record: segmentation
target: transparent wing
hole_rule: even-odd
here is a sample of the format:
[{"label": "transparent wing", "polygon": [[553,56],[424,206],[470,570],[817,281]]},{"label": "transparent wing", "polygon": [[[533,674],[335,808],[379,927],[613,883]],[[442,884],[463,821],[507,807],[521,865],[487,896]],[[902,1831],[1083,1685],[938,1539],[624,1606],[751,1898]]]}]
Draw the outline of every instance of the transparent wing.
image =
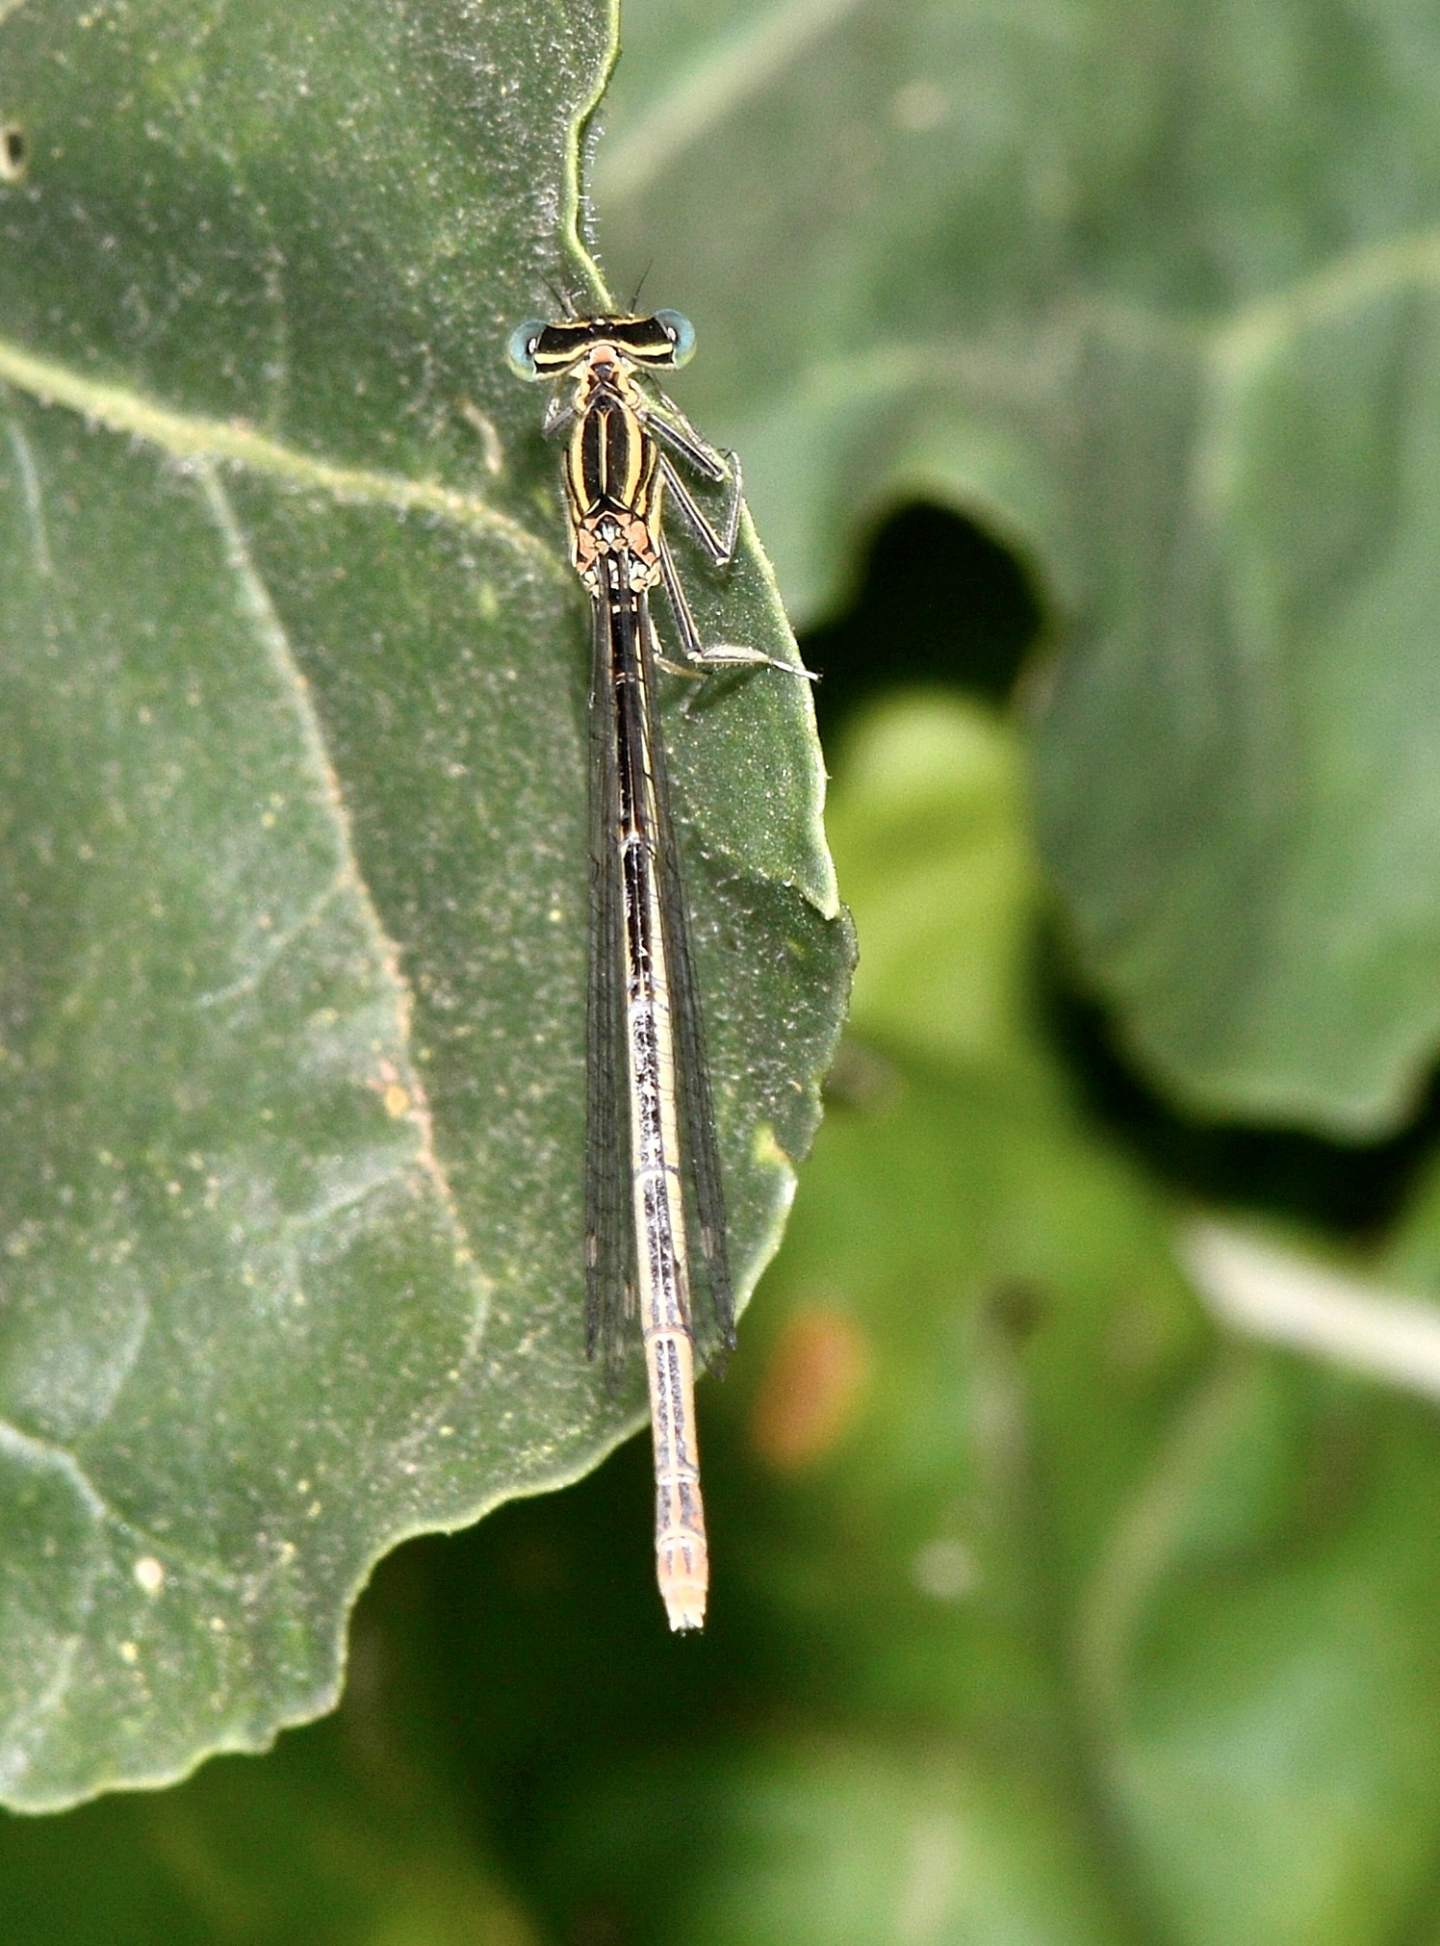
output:
[{"label": "transparent wing", "polygon": [[641,650],[650,665],[644,687],[650,706],[649,742],[657,816],[656,850],[658,891],[670,978],[670,998],[676,1041],[676,1079],[692,1283],[703,1283],[711,1303],[708,1318],[692,1293],[692,1324],[701,1358],[712,1367],[735,1345],[734,1299],[728,1257],[725,1205],[699,991],[696,982],[663,727],[659,717],[653,666],[655,645],[648,613]]},{"label": "transparent wing", "polygon": [[633,1242],[629,1212],[627,1081],[624,1061],[623,894],[615,836],[620,810],[611,691],[610,615],[605,603],[595,604],[591,700],[589,718],[591,897],[587,1013],[586,1235],[586,1349],[592,1359],[600,1355],[612,1372],[625,1360],[633,1288]]}]

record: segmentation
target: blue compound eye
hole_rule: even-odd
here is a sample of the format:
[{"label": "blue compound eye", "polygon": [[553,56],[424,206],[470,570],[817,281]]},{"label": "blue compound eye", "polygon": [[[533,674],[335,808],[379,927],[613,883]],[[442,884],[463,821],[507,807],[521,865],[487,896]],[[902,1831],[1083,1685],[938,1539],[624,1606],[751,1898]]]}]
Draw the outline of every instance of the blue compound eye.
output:
[{"label": "blue compound eye", "polygon": [[672,364],[677,367],[685,364],[693,354],[695,347],[695,332],[693,324],[683,314],[673,310],[660,310],[654,314],[656,322],[671,341],[673,348]]},{"label": "blue compound eye", "polygon": [[506,346],[506,358],[511,369],[519,378],[532,381],[538,377],[534,354],[538,340],[545,327],[545,319],[529,319],[519,325],[509,336]]}]

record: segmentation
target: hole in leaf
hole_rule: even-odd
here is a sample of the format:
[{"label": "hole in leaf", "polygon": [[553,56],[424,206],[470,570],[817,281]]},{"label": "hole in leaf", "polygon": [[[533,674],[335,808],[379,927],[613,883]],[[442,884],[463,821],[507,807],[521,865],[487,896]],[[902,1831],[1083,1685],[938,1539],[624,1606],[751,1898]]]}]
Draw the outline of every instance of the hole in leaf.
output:
[{"label": "hole in leaf", "polygon": [[951,511],[919,502],[899,511],[879,529],[870,547],[859,588],[845,613],[807,634],[801,646],[808,666],[824,674],[815,694],[824,733],[830,733],[841,716],[875,692],[904,684],[951,684],[996,701],[1007,698],[1045,623],[1040,600],[1021,563],[984,530]]},{"label": "hole in leaf", "polygon": [[29,145],[24,129],[16,123],[0,124],[0,182],[18,183],[26,174],[29,156]]}]

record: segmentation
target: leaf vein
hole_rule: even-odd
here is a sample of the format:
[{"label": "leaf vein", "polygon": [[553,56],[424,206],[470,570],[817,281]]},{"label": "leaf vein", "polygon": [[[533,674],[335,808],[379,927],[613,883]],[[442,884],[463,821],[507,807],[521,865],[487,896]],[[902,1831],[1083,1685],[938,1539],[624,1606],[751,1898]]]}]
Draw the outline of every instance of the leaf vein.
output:
[{"label": "leaf vein", "polygon": [[[20,1701],[0,1732],[0,1787],[12,1792],[20,1785],[32,1767],[35,1755],[31,1744],[32,1734],[57,1713],[74,1682],[81,1635],[78,1629],[68,1635],[59,1648],[51,1674],[36,1693]],[[88,1622],[93,1605],[93,1580],[87,1587],[79,1619]]]},{"label": "leaf vein", "polygon": [[[395,941],[389,936],[359,864],[349,813],[307,682],[219,475],[212,465],[201,472],[202,490],[232,569],[272,665],[293,700],[303,742],[331,818],[343,877],[348,876],[376,957],[395,998],[399,1048],[407,1051],[411,1044],[414,997]],[[452,1188],[435,1148],[433,1121],[423,1085],[413,1063],[407,1057],[403,1080],[408,1099],[406,1112],[417,1135],[415,1158],[429,1179],[465,1255],[469,1256],[468,1236]]]},{"label": "leaf vein", "polygon": [[263,434],[244,421],[211,419],[170,409],[131,390],[85,377],[0,339],[0,378],[42,404],[67,408],[106,430],[131,436],[181,462],[197,466],[227,463],[332,497],[340,504],[378,504],[400,512],[428,513],[464,529],[499,539],[558,578],[566,571],[557,551],[513,518],[475,494],[454,489],[435,479],[417,479],[329,462]]},{"label": "leaf vein", "polygon": [[50,1467],[65,1478],[97,1529],[108,1528],[136,1546],[179,1567],[203,1581],[232,1592],[242,1589],[245,1581],[217,1563],[206,1561],[177,1547],[168,1539],[146,1529],[120,1510],[96,1484],[90,1471],[72,1449],[20,1427],[12,1419],[0,1419],[0,1453],[29,1465]]},{"label": "leaf vein", "polygon": [[1440,228],[1401,235],[1379,243],[1348,251],[1292,284],[1243,306],[1217,336],[1217,361],[1231,372],[1269,357],[1286,337],[1407,285],[1440,286]]},{"label": "leaf vein", "polygon": [[265,949],[246,970],[224,986],[200,993],[193,1003],[198,1010],[227,1005],[255,993],[300,938],[317,925],[340,894],[352,885],[348,863],[321,890],[293,923],[268,938]]},{"label": "leaf vein", "polygon": [[7,439],[14,457],[20,481],[22,501],[30,531],[36,570],[43,579],[53,579],[54,569],[50,551],[39,474],[30,443],[18,421],[10,417],[6,423]]}]

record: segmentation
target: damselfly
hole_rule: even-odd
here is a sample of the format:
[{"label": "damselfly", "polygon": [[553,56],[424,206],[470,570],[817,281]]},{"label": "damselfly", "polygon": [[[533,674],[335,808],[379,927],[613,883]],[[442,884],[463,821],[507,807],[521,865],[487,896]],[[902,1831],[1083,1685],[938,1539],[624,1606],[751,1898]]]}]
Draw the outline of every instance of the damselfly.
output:
[{"label": "damselfly", "polygon": [[[563,480],[573,563],[593,603],[593,655],[589,733],[592,875],[587,1067],[586,1344],[614,1363],[637,1318],[647,1369],[655,1472],[657,1577],[672,1629],[702,1626],[708,1587],[708,1558],[695,1426],[694,1392],[697,1334],[690,1279],[697,1270],[707,1287],[713,1323],[699,1335],[724,1350],[734,1343],[734,1307],[727,1252],[724,1197],[656,685],[656,665],[687,674],[762,665],[808,674],[750,647],[703,645],[660,520],[666,497],[717,569],[727,569],[735,552],[741,505],[741,475],[735,455],[709,447],[652,376],[683,364],[693,352],[694,329],[679,313],[662,310],[650,314],[526,321],[508,341],[509,363],[525,379],[574,382],[546,408],[544,431],[568,434]],[[663,587],[686,662],[669,664],[659,651],[648,602],[654,588]],[[729,488],[729,507],[718,527],[709,521],[677,470],[677,459],[710,485]]]}]

